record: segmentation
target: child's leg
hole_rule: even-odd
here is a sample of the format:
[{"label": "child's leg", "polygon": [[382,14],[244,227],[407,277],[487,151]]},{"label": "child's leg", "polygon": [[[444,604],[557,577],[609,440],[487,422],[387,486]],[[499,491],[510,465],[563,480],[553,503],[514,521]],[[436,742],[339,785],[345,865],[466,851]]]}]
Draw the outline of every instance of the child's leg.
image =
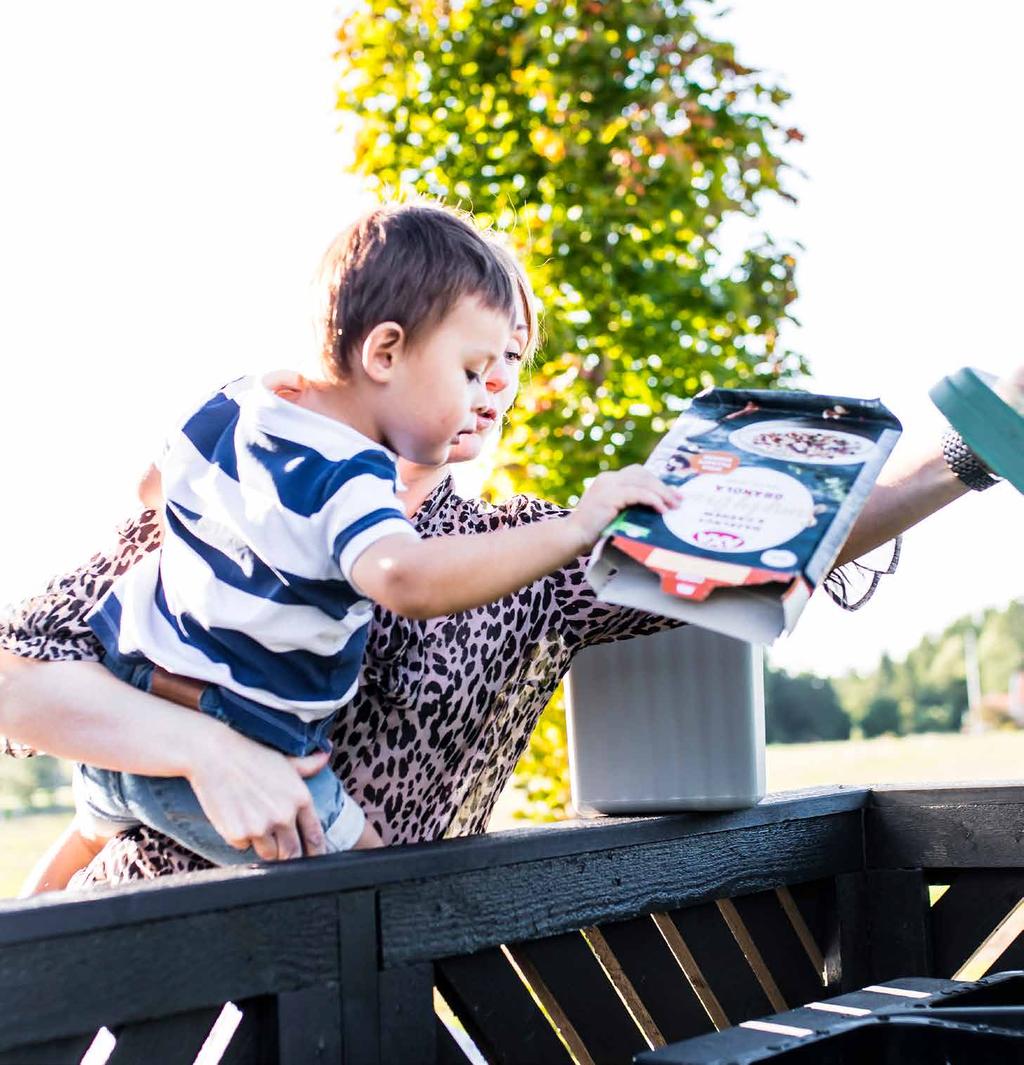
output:
[{"label": "child's leg", "polygon": [[[237,850],[222,839],[207,819],[189,783],[183,778],[155,778],[121,774],[123,793],[129,809],[139,820],[164,833],[186,848],[221,866],[253,863],[261,860],[252,849]],[[346,794],[337,779],[327,766],[307,779],[317,815],[324,829],[328,852],[383,846],[379,836],[367,822],[361,808]]]},{"label": "child's leg", "polygon": [[74,874],[87,866],[109,840],[118,833],[139,823],[125,807],[120,784],[121,774],[80,764],[74,766],[71,783],[76,812],[74,820],[37,863],[22,889],[22,896],[64,889]]},{"label": "child's leg", "polygon": [[38,861],[22,886],[19,897],[25,897],[43,892],[63,890],[76,872],[87,866],[100,851],[110,837],[103,837],[82,828],[77,816]]}]

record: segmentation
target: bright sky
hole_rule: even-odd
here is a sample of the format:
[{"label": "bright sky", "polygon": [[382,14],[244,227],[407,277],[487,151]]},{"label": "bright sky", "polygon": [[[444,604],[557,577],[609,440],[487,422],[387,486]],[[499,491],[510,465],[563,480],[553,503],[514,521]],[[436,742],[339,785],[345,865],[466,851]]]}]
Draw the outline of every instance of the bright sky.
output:
[{"label": "bright sky", "polygon": [[[333,0],[158,4],[118,0],[93,3],[0,4],[0,147],[4,160],[0,206],[0,343],[7,384],[0,394],[0,476],[6,497],[0,534],[0,601],[32,593],[50,576],[104,546],[114,520],[131,511],[135,482],[172,420],[207,388],[242,372],[297,362],[309,349],[310,276],[328,237],[357,208],[331,94]],[[788,118],[808,133],[797,160],[810,179],[794,183],[801,205],[771,212],[773,231],[802,240],[800,320],[790,342],[811,357],[821,391],[881,396],[920,441],[935,437],[942,422],[925,397],[929,384],[964,363],[1003,372],[1024,358],[1014,325],[1024,224],[1018,45],[1024,22],[1015,5],[979,0],[966,9],[949,3],[862,4],[846,12],[808,0],[735,0],[721,31],[738,42],[740,60],[778,70],[795,96]],[[958,615],[1024,595],[1024,569],[1017,544],[1024,500],[1004,486],[955,505],[907,537],[904,563],[870,607],[852,617],[817,601],[773,657],[779,664],[828,672],[872,664],[883,648],[899,654]]]}]

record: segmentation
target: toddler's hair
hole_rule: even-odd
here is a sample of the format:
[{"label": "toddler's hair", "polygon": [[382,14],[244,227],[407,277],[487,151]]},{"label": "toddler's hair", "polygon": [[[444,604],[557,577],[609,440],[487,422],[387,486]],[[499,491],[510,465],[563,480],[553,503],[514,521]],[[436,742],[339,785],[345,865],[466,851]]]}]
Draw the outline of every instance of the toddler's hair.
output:
[{"label": "toddler's hair", "polygon": [[515,304],[514,283],[501,253],[461,214],[451,209],[421,202],[378,206],[338,235],[324,256],[319,274],[324,306],[317,324],[321,335],[321,358],[326,370],[339,377],[347,375],[352,357],[372,329],[381,322],[393,321],[401,325],[410,339],[439,322],[463,296],[476,296],[486,307],[513,317]]}]

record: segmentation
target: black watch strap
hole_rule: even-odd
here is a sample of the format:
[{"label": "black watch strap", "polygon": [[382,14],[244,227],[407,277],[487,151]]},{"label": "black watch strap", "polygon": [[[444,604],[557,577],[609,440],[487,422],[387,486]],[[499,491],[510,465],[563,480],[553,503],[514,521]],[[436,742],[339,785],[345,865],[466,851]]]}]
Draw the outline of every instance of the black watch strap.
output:
[{"label": "black watch strap", "polygon": [[975,491],[984,491],[999,482],[1000,478],[993,476],[956,430],[950,428],[945,431],[942,440],[942,453],[948,467],[963,484]]}]

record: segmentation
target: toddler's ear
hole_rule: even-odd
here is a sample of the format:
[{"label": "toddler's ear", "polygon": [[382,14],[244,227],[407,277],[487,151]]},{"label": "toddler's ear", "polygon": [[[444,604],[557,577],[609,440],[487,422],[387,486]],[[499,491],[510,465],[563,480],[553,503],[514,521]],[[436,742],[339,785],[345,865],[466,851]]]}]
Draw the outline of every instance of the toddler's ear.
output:
[{"label": "toddler's ear", "polygon": [[387,383],[390,379],[395,363],[404,350],[405,336],[403,328],[396,322],[389,321],[377,324],[367,335],[361,348],[361,362],[364,372],[376,383]]}]

